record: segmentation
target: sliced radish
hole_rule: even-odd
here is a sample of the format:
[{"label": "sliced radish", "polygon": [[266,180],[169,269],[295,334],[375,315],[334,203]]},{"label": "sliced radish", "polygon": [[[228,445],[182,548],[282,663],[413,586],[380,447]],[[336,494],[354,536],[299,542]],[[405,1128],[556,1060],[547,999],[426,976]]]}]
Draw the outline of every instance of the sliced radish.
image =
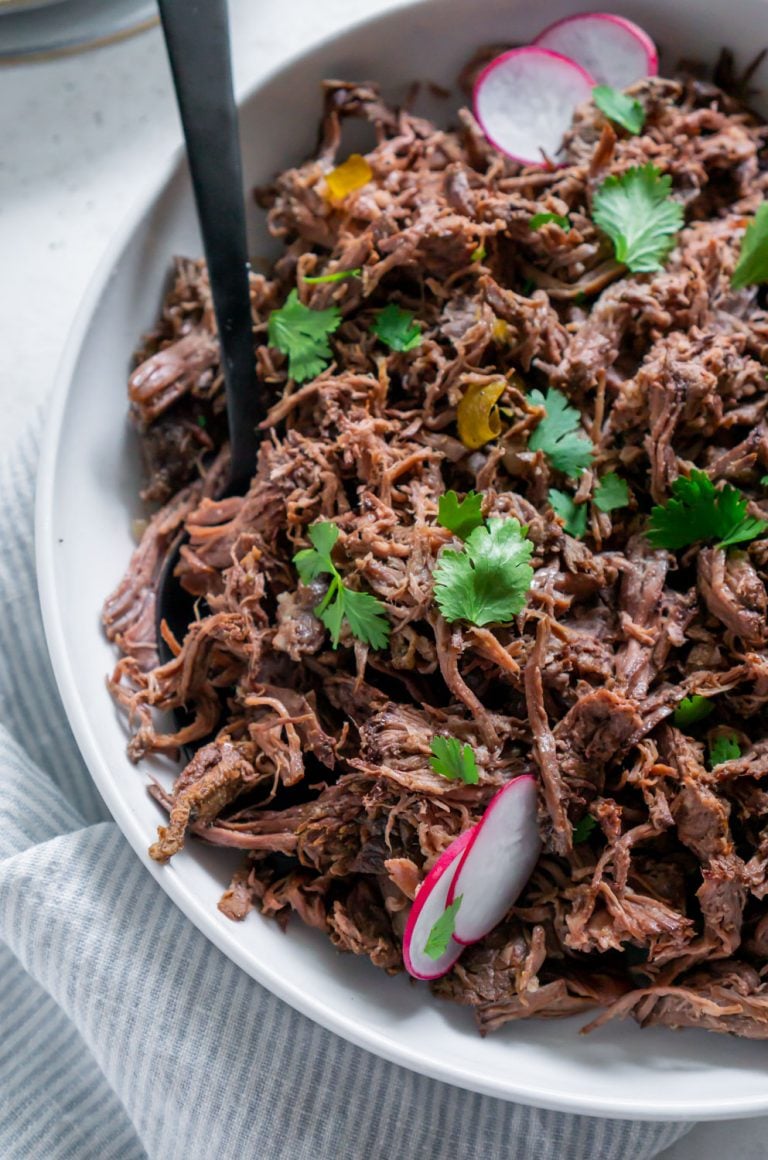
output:
[{"label": "sliced radish", "polygon": [[443,955],[436,959],[426,955],[424,949],[434,925],[446,909],[448,892],[458,860],[463,853],[474,832],[474,828],[459,836],[439,857],[419,887],[407,920],[403,941],[403,956],[406,969],[414,978],[427,980],[437,978],[446,973],[461,955],[464,947],[452,940]]},{"label": "sliced radish", "polygon": [[577,106],[590,98],[595,81],[582,67],[558,53],[534,46],[510,50],[492,61],[479,73],[474,88],[474,108],[476,117],[488,139],[496,148],[524,164],[540,165],[557,154]]},{"label": "sliced radish", "polygon": [[656,75],[658,70],[658,55],[654,43],[645,31],[628,19],[609,13],[582,13],[562,20],[548,27],[534,41],[535,45],[564,55],[577,63],[594,77],[597,84],[603,84],[622,89],[644,77]]},{"label": "sliced radish", "polygon": [[537,791],[535,778],[524,774],[505,785],[490,801],[480,822],[470,831],[471,839],[451,880],[447,901],[449,906],[457,896],[463,899],[456,915],[454,941],[468,945],[482,938],[498,924],[516,900],[529,879],[539,855],[541,844],[537,821]]}]

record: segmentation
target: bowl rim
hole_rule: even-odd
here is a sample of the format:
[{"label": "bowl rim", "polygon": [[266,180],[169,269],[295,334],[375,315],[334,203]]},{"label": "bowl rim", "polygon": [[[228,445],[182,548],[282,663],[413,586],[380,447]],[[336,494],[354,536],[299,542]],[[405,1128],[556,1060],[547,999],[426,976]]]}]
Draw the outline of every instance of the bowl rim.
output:
[{"label": "bowl rim", "polygon": [[[377,1029],[328,1006],[303,989],[282,978],[276,968],[255,960],[236,938],[236,927],[223,926],[185,887],[174,865],[161,866],[148,857],[145,831],[116,790],[90,725],[88,713],[78,690],[76,673],[70,660],[58,608],[56,573],[56,540],[48,517],[53,505],[60,439],[78,359],[89,335],[98,305],[135,232],[156,207],[185,166],[185,148],[180,142],[160,164],[156,177],[133,202],[96,266],[77,309],[54,374],[40,451],[36,488],[34,526],[36,572],[45,638],[59,693],[80,753],[114,820],[144,866],[180,910],[222,953],[276,996],[323,1027],[391,1062],[450,1085],[507,1101],[584,1116],[658,1121],[746,1118],[768,1114],[768,1098],[728,1096],[702,1104],[679,1098],[652,1107],[646,1098],[585,1096],[526,1080],[526,1075],[479,1078],[465,1073],[459,1063],[427,1057],[403,1043],[396,1044]],[[290,55],[268,69],[238,94],[238,107],[252,101],[269,83],[299,66],[304,59],[365,28],[375,32],[376,25],[436,4],[441,0],[396,0],[394,5],[371,16],[363,16]]]}]

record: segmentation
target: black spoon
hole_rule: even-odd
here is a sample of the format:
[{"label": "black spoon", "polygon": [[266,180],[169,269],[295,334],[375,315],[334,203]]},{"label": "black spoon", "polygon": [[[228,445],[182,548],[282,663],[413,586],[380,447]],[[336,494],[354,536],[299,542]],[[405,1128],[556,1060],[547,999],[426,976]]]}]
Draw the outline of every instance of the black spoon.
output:
[{"label": "black spoon", "polygon": [[[216,498],[246,493],[254,470],[259,437],[258,424],[263,415],[262,394],[256,376],[249,291],[247,243],[241,157],[232,76],[227,0],[159,0],[159,9],[179,107],[219,337],[225,389],[230,451],[229,475]],[[156,624],[159,655],[166,661],[172,655],[159,630],[164,619],[176,636],[183,636],[192,618],[192,600],[173,575],[184,537],[180,537],[168,552],[157,589]]]}]

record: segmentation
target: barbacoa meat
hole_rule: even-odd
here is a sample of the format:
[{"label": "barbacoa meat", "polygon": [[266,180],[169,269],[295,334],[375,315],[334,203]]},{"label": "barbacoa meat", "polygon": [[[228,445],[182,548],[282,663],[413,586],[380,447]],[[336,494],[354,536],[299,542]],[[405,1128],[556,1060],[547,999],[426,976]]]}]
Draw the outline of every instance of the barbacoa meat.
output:
[{"label": "barbacoa meat", "polygon": [[[479,819],[495,789],[522,772],[538,773],[543,854],[522,897],[504,921],[433,986],[437,994],[473,1008],[483,1034],[513,1019],[565,1016],[603,1007],[593,1026],[613,1017],[768,1038],[768,715],[768,537],[726,553],[714,546],[673,554],[651,546],[644,533],[651,504],[666,502],[675,479],[693,465],[744,490],[753,516],[768,515],[763,475],[768,471],[768,321],[761,289],[731,289],[741,227],[768,189],[767,129],[737,100],[702,80],[652,80],[634,87],[647,112],[645,130],[634,136],[614,131],[591,104],[577,111],[561,168],[525,170],[492,150],[465,109],[450,131],[383,102],[376,86],[328,82],[319,154],[258,193],[283,252],[268,274],[251,274],[255,360],[271,405],[252,485],[246,496],[214,501],[227,454],[217,339],[204,263],[180,258],[158,325],[143,343],[129,385],[130,409],[145,451],[147,500],[160,503],[119,587],[104,607],[105,630],[122,653],[110,686],[132,723],[131,758],[199,745],[171,792],[151,790],[169,816],[150,852],[160,861],[172,857],[188,837],[243,851],[244,860],[220,906],[235,921],[255,908],[284,924],[291,914],[388,972],[400,970],[403,926],[420,881],[448,844]],[[435,606],[431,572],[450,535],[436,523],[438,498],[447,489],[482,491],[484,516],[518,517],[534,545],[534,579],[525,610],[508,627],[447,625]],[[596,183],[650,160],[669,176],[687,219],[662,272],[632,276],[614,258],[590,216]],[[608,513],[593,508],[583,540],[567,535],[546,498],[560,480],[542,453],[527,449],[533,420],[525,394],[554,386],[578,408],[597,455],[579,482],[579,499],[589,499],[599,477],[613,470],[630,484],[632,504]],[[315,612],[328,578],[301,585],[291,559],[317,520],[333,520],[340,532],[335,558],[346,579],[380,599],[392,628],[389,647],[375,653],[345,632],[336,651]],[[286,358],[266,343],[269,316],[297,286],[306,306],[341,310],[329,367],[309,383],[289,383]],[[159,665],[154,640],[155,585],[170,542],[182,527],[189,534],[176,575],[197,602],[195,621]],[[338,204],[325,195],[324,175],[341,160],[341,122],[350,117],[372,125],[371,181]],[[465,389],[504,380],[500,438],[470,453],[457,437],[456,409]],[[392,302],[416,314],[423,339],[409,354],[388,350],[370,328],[376,311]],[[479,784],[448,781],[430,768],[430,743],[439,731],[473,747]],[[708,698],[713,712],[693,729],[674,724],[675,707],[693,693]],[[709,749],[723,735],[737,738],[741,755],[713,766]],[[541,212],[569,216],[570,228],[529,226]],[[355,269],[360,276],[311,285],[303,276]],[[184,707],[187,723],[163,732],[159,715]]]}]

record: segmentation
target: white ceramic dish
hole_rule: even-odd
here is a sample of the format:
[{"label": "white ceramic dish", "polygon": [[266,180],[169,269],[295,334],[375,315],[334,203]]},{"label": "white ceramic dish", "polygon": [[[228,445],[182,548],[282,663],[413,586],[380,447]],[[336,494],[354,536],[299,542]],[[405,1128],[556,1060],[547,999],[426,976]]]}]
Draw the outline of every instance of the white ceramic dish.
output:
[{"label": "white ceramic dish", "polygon": [[155,0],[0,0],[0,64],[52,58],[111,43],[154,26],[158,20]]},{"label": "white ceramic dish", "polygon": [[[235,926],[215,909],[233,863],[224,854],[193,843],[166,868],[151,862],[145,851],[161,815],[145,792],[146,774],[125,758],[125,727],[105,691],[104,680],[116,657],[100,632],[99,612],[104,597],[121,574],[132,547],[130,528],[137,488],[136,450],[126,425],[125,385],[130,355],[139,335],[154,319],[172,254],[201,252],[184,167],[175,163],[115,243],[83,304],[60,371],[41,464],[37,520],[38,564],[46,630],[58,682],[76,737],[98,787],[128,840],[156,879],[195,924],[243,969],[298,1009],[343,1036],[395,1062],[456,1085],[531,1104],[597,1115],[659,1119],[737,1117],[768,1112],[768,1058],[764,1045],[701,1032],[641,1031],[633,1024],[616,1023],[588,1038],[578,1036],[579,1021],[524,1022],[480,1040],[468,1011],[432,999],[426,987],[383,975],[364,960],[337,954],[325,939],[293,922],[287,936],[256,915]],[[314,144],[319,106],[318,82],[325,76],[381,79],[389,91],[401,91],[415,76],[450,84],[473,51],[484,43],[529,39],[546,24],[582,7],[573,0],[544,0],[534,7],[519,0],[428,0],[358,27],[316,49],[263,83],[242,106],[246,174],[249,185],[304,157]],[[766,0],[735,0],[725,27],[719,5],[698,0],[639,0],[612,6],[643,25],[659,42],[668,69],[680,55],[713,59],[725,38],[743,64],[768,40]],[[271,248],[254,222],[254,253]],[[441,115],[447,120],[456,102],[446,101]],[[765,66],[757,83],[768,84]]]},{"label": "white ceramic dish", "polygon": [[10,12],[24,9],[29,10],[41,8],[64,2],[64,0],[0,0],[0,15]]}]

